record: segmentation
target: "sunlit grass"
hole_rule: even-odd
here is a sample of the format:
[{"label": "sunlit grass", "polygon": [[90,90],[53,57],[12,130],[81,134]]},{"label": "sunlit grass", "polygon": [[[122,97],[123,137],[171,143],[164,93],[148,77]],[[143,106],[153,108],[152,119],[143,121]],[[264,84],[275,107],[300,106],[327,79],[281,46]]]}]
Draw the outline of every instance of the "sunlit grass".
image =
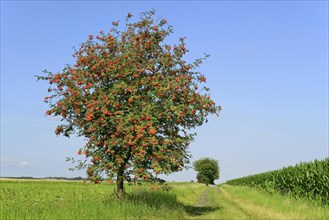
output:
[{"label": "sunlit grass", "polygon": [[218,187],[208,187],[204,184],[194,183],[168,183],[172,188],[171,192],[152,190],[148,184],[130,186],[126,184],[126,195],[123,200],[118,199],[115,193],[115,185],[106,183],[99,184],[65,181],[30,181],[18,180],[14,181],[0,180],[0,204],[1,208],[0,219],[192,219],[316,219],[329,219],[329,207],[305,201],[297,201],[286,196],[269,194],[263,191],[250,188],[225,185]]},{"label": "sunlit grass", "polygon": [[173,191],[177,197],[178,202],[179,202],[186,205],[194,205],[198,203],[199,198],[204,191],[205,191],[207,187],[205,184],[193,183],[187,183],[181,182],[183,183],[171,183],[170,185],[172,186],[173,190]]},{"label": "sunlit grass", "polygon": [[96,185],[91,183],[85,184],[77,182],[65,182],[35,181],[31,182],[27,181],[0,181],[0,192],[1,218],[6,219],[83,219],[135,218],[172,218],[181,219],[184,214],[184,208],[176,201],[176,196],[173,192],[153,191],[149,190],[149,186],[139,186],[136,190],[136,186],[126,186],[127,193],[127,197],[119,201],[114,192],[116,186],[105,183]]},{"label": "sunlit grass", "polygon": [[253,211],[257,214],[264,218],[266,216],[267,219],[329,219],[329,205],[319,205],[319,203],[300,199],[298,200],[294,198],[288,196],[284,196],[279,194],[270,194],[260,190],[248,187],[234,186],[224,185],[222,189],[234,198],[229,198],[237,204],[240,204],[243,208],[248,209]]}]

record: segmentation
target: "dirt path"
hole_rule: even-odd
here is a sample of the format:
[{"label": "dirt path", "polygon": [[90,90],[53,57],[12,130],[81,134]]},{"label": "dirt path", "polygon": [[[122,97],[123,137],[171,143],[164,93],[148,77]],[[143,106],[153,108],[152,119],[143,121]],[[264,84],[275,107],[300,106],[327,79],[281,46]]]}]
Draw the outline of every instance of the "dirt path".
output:
[{"label": "dirt path", "polygon": [[[201,195],[195,207],[199,209],[199,214],[201,215],[195,216],[191,216],[192,218],[205,219],[287,219],[287,216],[281,214],[265,206],[259,205],[247,200],[242,199],[228,191],[224,188],[220,188],[216,186],[209,186]],[[203,210],[203,213],[200,212]]]},{"label": "dirt path", "polygon": [[198,201],[197,207],[198,205],[198,207],[202,207],[206,206],[207,199],[209,191],[210,191],[210,187],[208,187],[201,195]]}]

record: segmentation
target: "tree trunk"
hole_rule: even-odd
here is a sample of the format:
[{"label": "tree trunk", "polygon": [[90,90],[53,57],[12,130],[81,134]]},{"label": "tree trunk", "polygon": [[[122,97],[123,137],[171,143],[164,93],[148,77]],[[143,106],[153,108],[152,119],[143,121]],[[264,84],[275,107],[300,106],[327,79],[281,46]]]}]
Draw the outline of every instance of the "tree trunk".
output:
[{"label": "tree trunk", "polygon": [[124,169],[122,168],[120,168],[119,172],[118,170],[117,179],[117,195],[120,199],[121,198],[124,196],[124,180],[123,175]]},{"label": "tree trunk", "polygon": [[131,153],[131,149],[130,149],[127,154],[127,156],[124,160],[124,161],[121,165],[121,166],[118,171],[117,176],[117,195],[120,199],[123,198],[125,192],[124,189],[124,176],[125,166],[129,159],[130,159]]}]

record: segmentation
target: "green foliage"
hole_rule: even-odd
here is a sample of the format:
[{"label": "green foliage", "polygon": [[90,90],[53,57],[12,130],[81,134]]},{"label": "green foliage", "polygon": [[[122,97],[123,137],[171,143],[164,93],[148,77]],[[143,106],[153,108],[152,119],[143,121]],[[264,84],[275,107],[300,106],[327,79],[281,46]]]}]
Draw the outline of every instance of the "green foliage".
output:
[{"label": "green foliage", "polygon": [[45,80],[49,85],[49,96],[45,97],[45,101],[50,107],[46,114],[61,117],[64,123],[57,127],[55,133],[69,137],[74,132],[86,138],[86,143],[77,153],[86,155],[86,160],[77,166],[77,168],[86,168],[89,178],[96,183],[103,181],[102,177],[106,176],[111,180],[117,181],[118,187],[123,188],[123,182],[158,181],[158,174],[168,174],[182,170],[189,161],[190,156],[187,149],[195,134],[189,130],[202,125],[209,114],[218,114],[220,109],[205,91],[209,90],[202,84],[206,82],[205,76],[196,70],[204,59],[198,59],[191,63],[184,61],[183,57],[188,51],[184,42],[185,38],[180,38],[178,45],[171,46],[165,43],[165,38],[172,33],[172,28],[165,19],[154,19],[155,11],[149,11],[141,14],[140,19],[135,22],[131,22],[133,15],[129,13],[123,26],[118,22],[112,22],[113,27],[108,34],[102,31],[95,37],[91,34],[88,40],[72,55],[76,60],[74,65],[67,65],[60,73],[45,72],[46,76],[38,76],[38,79]]},{"label": "green foliage", "polygon": [[197,174],[197,178],[198,182],[207,184],[214,184],[214,180],[219,179],[219,168],[218,161],[210,158],[201,158],[193,163],[194,169],[198,172]]},{"label": "green foliage", "polygon": [[290,194],[294,196],[307,198],[311,200],[320,200],[325,204],[329,204],[329,158],[322,160],[316,160],[313,162],[306,163],[302,163],[292,166],[278,170],[268,172],[235,179],[227,181],[227,184],[236,185],[242,185],[261,188],[266,190],[270,192],[278,192],[284,194]]}]

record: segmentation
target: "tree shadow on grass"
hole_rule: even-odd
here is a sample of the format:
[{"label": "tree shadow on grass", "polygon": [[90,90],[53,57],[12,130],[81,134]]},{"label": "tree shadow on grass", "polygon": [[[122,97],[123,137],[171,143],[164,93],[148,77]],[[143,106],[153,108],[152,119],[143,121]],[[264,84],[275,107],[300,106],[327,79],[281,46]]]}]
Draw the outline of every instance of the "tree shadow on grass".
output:
[{"label": "tree shadow on grass", "polygon": [[123,199],[117,202],[131,203],[136,205],[138,204],[142,204],[146,205],[151,208],[158,209],[165,209],[169,211],[180,210],[184,211],[187,215],[192,216],[199,216],[214,212],[222,207],[216,206],[197,206],[185,205],[179,202],[175,194],[169,192],[157,191],[139,191],[137,192],[133,192],[127,193]]},{"label": "tree shadow on grass", "polygon": [[180,205],[176,198],[176,195],[167,192],[157,191],[138,191],[140,192],[135,192],[127,194],[126,195],[124,199],[125,201],[132,202],[135,204],[145,204],[149,206],[150,207],[155,208],[166,207],[170,209],[175,209]]},{"label": "tree shadow on grass", "polygon": [[211,213],[212,212],[214,212],[220,209],[221,209],[221,207],[215,206],[189,206],[183,205],[183,207],[186,213],[191,216],[199,216]]}]

